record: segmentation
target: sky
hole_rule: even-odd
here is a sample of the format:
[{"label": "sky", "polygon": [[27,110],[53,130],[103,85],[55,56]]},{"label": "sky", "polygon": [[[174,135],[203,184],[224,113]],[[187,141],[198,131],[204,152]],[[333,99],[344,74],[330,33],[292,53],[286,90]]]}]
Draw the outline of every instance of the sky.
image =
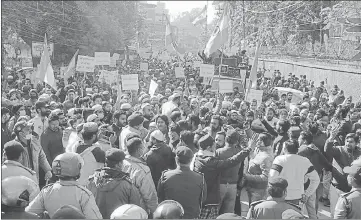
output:
[{"label": "sky", "polygon": [[[194,8],[200,8],[204,7],[207,3],[207,1],[160,1],[165,3],[166,7],[166,9],[169,9],[169,12],[171,16],[171,20],[172,20],[179,14],[186,11],[190,11]],[[208,24],[212,21],[215,16],[215,12],[214,7],[212,4],[213,1],[208,1]],[[155,4],[158,2],[156,1],[146,1],[149,3]]]}]

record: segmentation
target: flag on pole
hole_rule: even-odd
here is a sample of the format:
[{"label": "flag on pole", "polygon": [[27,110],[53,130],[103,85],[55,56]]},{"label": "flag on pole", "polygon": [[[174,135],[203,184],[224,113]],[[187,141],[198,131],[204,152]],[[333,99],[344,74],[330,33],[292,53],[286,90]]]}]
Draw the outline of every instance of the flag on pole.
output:
[{"label": "flag on pole", "polygon": [[206,21],[207,23],[207,5],[205,5],[205,6],[202,10],[191,22],[192,24],[196,26],[196,25],[205,23]]},{"label": "flag on pole", "polygon": [[227,42],[230,35],[229,36],[230,20],[229,7],[227,3],[225,3],[224,10],[222,17],[209,40],[204,50],[204,54],[209,58],[210,55],[218,50],[221,46]]},{"label": "flag on pole", "polygon": [[76,58],[78,55],[79,49],[78,49],[72,58],[65,72],[64,73],[64,77],[65,83],[67,83],[67,79],[70,77],[75,74],[76,62]]},{"label": "flag on pole", "polygon": [[46,35],[45,34],[44,41],[44,49],[41,58],[38,72],[37,73],[37,78],[42,81],[46,83],[56,90],[56,85],[53,68],[52,69],[51,62],[48,47]]},{"label": "flag on pole", "polygon": [[165,42],[165,46],[169,46],[167,45],[171,44],[173,48],[177,53],[181,60],[184,61],[184,57],[185,51],[184,49],[179,47],[175,40],[174,34],[173,34],[170,23],[167,17],[168,16],[164,16],[166,17],[166,25]]}]

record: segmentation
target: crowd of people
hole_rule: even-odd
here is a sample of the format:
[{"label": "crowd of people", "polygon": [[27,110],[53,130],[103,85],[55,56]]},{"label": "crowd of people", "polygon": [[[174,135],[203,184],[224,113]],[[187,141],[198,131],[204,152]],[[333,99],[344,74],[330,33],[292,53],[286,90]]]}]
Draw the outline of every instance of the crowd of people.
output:
[{"label": "crowd of people", "polygon": [[[329,207],[333,218],[361,219],[361,102],[356,102],[350,97],[346,97],[337,85],[331,87],[324,82],[317,85],[305,76],[297,77],[291,73],[282,73],[276,70],[271,78],[264,77],[264,70],[259,70],[257,90],[264,90],[262,102],[256,100],[246,101],[247,92],[235,86],[233,93],[221,94],[202,83],[198,68],[183,64],[186,78],[175,78],[174,68],[182,64],[173,60],[165,62],[155,58],[129,61],[118,72],[139,74],[139,91],[117,91],[116,84],[108,84],[99,79],[99,70],[87,75],[77,73],[66,81],[57,75],[58,87],[57,91],[42,82],[35,85],[24,75],[10,72],[3,82],[1,115],[2,185],[2,218],[135,219],[180,219],[235,219],[239,218],[262,219],[277,219],[318,218],[319,202]],[[294,101],[292,92],[282,94],[274,87],[283,87],[298,90],[303,94],[301,101]],[[243,192],[247,195],[249,208],[247,215],[242,215],[240,196]],[[153,96],[148,95],[150,80],[157,82],[158,88]],[[149,72],[139,71],[139,62],[148,62]]]}]

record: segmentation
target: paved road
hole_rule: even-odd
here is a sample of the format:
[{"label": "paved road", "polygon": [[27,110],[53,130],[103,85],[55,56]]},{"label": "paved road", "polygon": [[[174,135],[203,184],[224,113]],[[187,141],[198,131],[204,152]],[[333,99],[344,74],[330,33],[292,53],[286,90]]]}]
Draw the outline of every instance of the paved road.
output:
[{"label": "paved road", "polygon": [[[330,209],[329,207],[324,207],[322,203],[319,203],[318,218],[321,219],[329,219],[331,218]],[[246,194],[245,190],[242,190],[241,196],[241,200],[242,216],[247,216],[248,208],[248,201],[247,192]],[[306,211],[305,215],[307,213]]]}]

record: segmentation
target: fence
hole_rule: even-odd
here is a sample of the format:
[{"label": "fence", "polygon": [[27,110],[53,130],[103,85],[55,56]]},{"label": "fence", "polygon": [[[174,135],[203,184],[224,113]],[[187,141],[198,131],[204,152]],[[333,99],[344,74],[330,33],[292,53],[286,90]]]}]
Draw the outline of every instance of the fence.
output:
[{"label": "fence", "polygon": [[260,58],[258,63],[258,67],[264,67],[272,72],[277,69],[285,76],[292,72],[295,76],[306,75],[307,79],[310,79],[314,81],[316,86],[322,81],[328,82],[326,83],[331,86],[338,85],[344,92],[345,96],[352,96],[354,101],[361,101],[361,69],[331,67],[323,65],[314,65],[302,62],[282,61],[283,60],[266,59]]}]

